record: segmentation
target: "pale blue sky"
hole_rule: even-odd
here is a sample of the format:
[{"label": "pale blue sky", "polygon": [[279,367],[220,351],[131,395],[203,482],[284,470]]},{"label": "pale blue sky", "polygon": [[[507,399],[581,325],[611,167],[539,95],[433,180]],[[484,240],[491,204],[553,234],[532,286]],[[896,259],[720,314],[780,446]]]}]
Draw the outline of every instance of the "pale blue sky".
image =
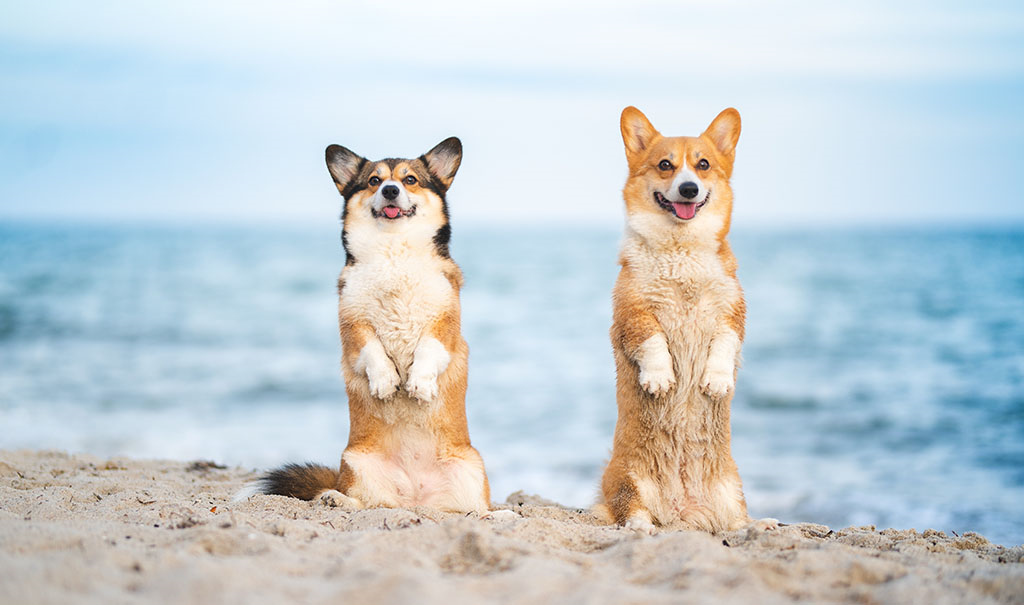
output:
[{"label": "pale blue sky", "polygon": [[622,106],[636,104],[666,134],[697,134],[723,107],[737,106],[744,120],[734,181],[737,223],[744,225],[807,223],[935,223],[1024,221],[1024,6],[1016,2],[774,2],[486,3],[186,2],[4,3],[0,17],[0,217],[198,221],[333,221],[341,205],[323,163],[323,147],[337,142],[369,157],[418,155],[449,135],[462,137],[466,156],[450,196],[454,221],[464,224],[555,223],[619,224],[625,165],[617,123]]}]

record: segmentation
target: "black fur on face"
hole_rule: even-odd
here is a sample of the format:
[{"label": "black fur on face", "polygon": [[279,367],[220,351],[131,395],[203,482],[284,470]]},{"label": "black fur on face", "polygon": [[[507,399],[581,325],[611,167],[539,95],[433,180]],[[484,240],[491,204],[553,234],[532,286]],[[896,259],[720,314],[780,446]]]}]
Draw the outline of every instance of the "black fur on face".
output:
[{"label": "black fur on face", "polygon": [[326,148],[325,157],[328,169],[339,192],[345,200],[341,216],[343,226],[341,241],[346,254],[346,265],[355,264],[355,260],[348,248],[344,223],[347,216],[348,202],[354,195],[368,188],[368,181],[380,164],[386,164],[391,173],[399,163],[406,162],[417,177],[421,186],[433,192],[441,200],[444,223],[438,230],[433,239],[437,253],[444,258],[449,258],[449,245],[451,232],[446,194],[461,164],[462,154],[461,141],[455,137],[450,137],[416,159],[388,158],[374,162],[369,161],[341,145],[331,145]]}]

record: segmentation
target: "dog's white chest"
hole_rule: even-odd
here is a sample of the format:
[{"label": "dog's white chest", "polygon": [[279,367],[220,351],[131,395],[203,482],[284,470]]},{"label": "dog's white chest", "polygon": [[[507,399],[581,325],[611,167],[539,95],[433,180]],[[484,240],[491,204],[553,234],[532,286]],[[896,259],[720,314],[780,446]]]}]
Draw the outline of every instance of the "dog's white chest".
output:
[{"label": "dog's white chest", "polygon": [[682,253],[647,260],[634,266],[647,299],[651,302],[659,321],[671,337],[673,333],[681,337],[693,336],[695,332],[714,331],[722,313],[740,300],[741,293],[737,281],[726,273],[719,258],[715,254],[701,253]]},{"label": "dog's white chest", "polygon": [[401,356],[410,355],[423,332],[452,302],[453,289],[437,259],[423,256],[395,256],[355,264],[344,271],[344,285],[340,294],[340,304],[345,310],[352,311],[373,327],[385,348],[391,354]]},{"label": "dog's white chest", "polygon": [[[700,394],[699,383],[706,370],[714,339],[725,327],[725,318],[732,314],[735,305],[743,299],[738,282],[728,274],[718,256],[712,252],[681,251],[674,254],[645,255],[640,253],[628,260],[641,296],[649,305],[664,333],[676,373],[676,386],[673,400],[685,406],[704,401]],[[664,410],[677,408],[670,406]]]}]

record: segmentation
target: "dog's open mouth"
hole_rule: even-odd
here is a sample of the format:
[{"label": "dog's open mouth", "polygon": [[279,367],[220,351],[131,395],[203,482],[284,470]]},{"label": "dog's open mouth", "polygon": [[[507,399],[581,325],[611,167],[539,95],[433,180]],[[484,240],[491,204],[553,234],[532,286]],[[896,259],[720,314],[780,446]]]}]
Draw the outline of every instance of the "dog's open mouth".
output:
[{"label": "dog's open mouth", "polygon": [[380,218],[382,217],[389,220],[395,220],[404,217],[409,217],[414,215],[416,211],[416,205],[413,206],[407,210],[403,210],[397,206],[389,205],[384,207],[379,211],[371,209],[372,215],[376,218]]},{"label": "dog's open mouth", "polygon": [[670,202],[659,192],[655,191],[654,194],[655,201],[663,208],[671,212],[678,218],[684,220],[689,220],[694,218],[699,210],[709,201],[710,195],[710,190],[701,202]]}]

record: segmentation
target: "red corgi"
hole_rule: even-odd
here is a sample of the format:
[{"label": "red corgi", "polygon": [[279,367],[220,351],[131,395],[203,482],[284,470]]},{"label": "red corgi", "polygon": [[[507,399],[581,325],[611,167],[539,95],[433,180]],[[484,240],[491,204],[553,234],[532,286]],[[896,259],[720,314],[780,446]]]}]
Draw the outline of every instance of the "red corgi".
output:
[{"label": "red corgi", "polygon": [[595,510],[609,521],[650,532],[657,526],[715,531],[736,529],[750,523],[738,470],[730,451],[730,407],[744,334],[745,302],[736,274],[737,264],[726,238],[729,231],[733,199],[730,180],[741,125],[739,113],[731,108],[722,111],[699,137],[663,137],[640,110],[629,106],[622,112],[620,124],[630,174],[623,191],[627,221],[619,260],[621,268],[613,293],[613,324],[610,332],[616,365],[618,414],[612,456],[602,478],[602,497]]}]

